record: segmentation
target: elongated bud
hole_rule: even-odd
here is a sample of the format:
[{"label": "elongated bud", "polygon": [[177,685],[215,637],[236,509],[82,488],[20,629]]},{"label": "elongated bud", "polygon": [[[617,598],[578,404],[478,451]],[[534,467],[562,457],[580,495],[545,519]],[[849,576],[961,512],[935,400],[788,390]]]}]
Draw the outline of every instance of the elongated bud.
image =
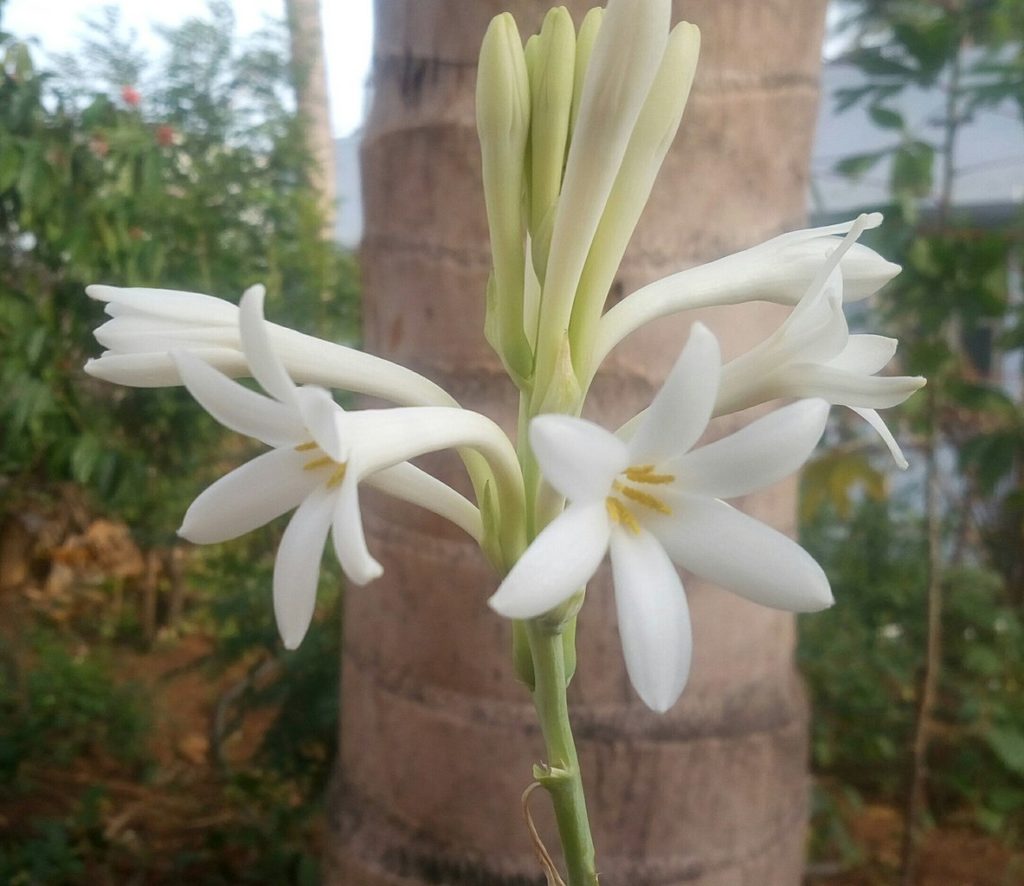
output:
[{"label": "elongated bud", "polygon": [[578,117],[567,158],[566,171],[555,217],[543,292],[537,349],[537,370],[542,388],[545,384],[544,376],[552,371],[561,336],[567,332],[574,298],[586,258],[641,109],[660,66],[668,38],[671,0],[612,0],[607,7],[584,79]]},{"label": "elongated bud", "polygon": [[660,67],[638,118],[588,257],[573,307],[570,335],[577,367],[588,359],[593,337],[609,290],[633,232],[647,202],[664,159],[677,133],[694,79],[700,48],[700,32],[696,26],[683,22],[673,30]]},{"label": "elongated bud", "polygon": [[531,115],[530,189],[530,231],[536,231],[557,199],[561,187],[574,85],[576,35],[571,17],[563,6],[550,10],[545,19],[537,41],[531,43],[534,48],[532,61],[528,58],[532,106]]},{"label": "elongated bud", "polygon": [[595,43],[604,18],[604,9],[600,7],[594,7],[588,11],[582,22],[577,36],[576,45],[573,98],[570,119],[570,130],[574,130],[579,111],[585,76],[590,63]]},{"label": "elongated bud", "polygon": [[489,307],[495,314],[489,320],[494,346],[513,377],[521,381],[529,373],[532,355],[523,330],[522,297],[525,254],[525,229],[522,216],[522,198],[525,160],[530,120],[530,92],[525,55],[517,26],[512,16],[506,13],[493,19],[485,35],[480,53],[476,100],[478,135],[481,143],[483,179],[494,269],[494,289]]}]

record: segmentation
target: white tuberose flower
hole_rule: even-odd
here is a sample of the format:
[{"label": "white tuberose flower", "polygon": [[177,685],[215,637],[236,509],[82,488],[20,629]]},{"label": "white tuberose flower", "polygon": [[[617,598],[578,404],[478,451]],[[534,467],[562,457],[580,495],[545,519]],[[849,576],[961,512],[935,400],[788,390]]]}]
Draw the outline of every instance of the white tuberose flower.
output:
[{"label": "white tuberose flower", "polygon": [[688,678],[692,644],[689,615],[682,584],[673,563],[763,605],[795,611],[817,611],[833,603],[828,580],[816,562],[792,540],[719,500],[744,495],[789,475],[808,458],[824,428],[829,406],[822,400],[803,401],[780,409],[725,438],[691,451],[709,421],[716,398],[720,365],[718,341],[703,325],[697,324],[667,381],[626,442],[586,420],[560,415],[541,415],[530,424],[530,440],[545,479],[571,503],[538,536],[509,573],[489,603],[499,614],[518,619],[537,617],[567,599],[591,578],[606,552],[610,551],[620,632],[629,678],[646,705],[663,712],[676,701]]},{"label": "white tuberose flower", "polygon": [[[105,311],[111,318],[95,330],[95,338],[106,349],[100,357],[86,362],[85,372],[106,381],[136,387],[165,387],[183,383],[170,352],[186,349],[232,378],[250,374],[239,336],[239,308],[226,300],[199,293],[147,288],[124,288],[93,284],[85,289],[88,296],[106,304]],[[390,361],[270,323],[265,324],[273,349],[293,379],[371,395],[405,405],[458,405],[434,383],[414,372]]]},{"label": "white tuberose flower", "polygon": [[328,532],[332,530],[334,549],[345,573],[353,583],[364,584],[382,574],[380,566],[367,551],[358,502],[358,483],[364,479],[387,492],[440,513],[479,540],[482,534],[479,512],[470,502],[441,482],[405,462],[419,454],[454,445],[499,448],[508,441],[488,419],[467,410],[439,407],[411,407],[346,413],[322,387],[296,386],[275,354],[262,313],[263,289],[255,288],[244,295],[239,314],[241,346],[254,377],[271,396],[265,396],[234,382],[192,353],[180,350],[172,353],[183,383],[203,407],[225,426],[275,447],[221,478],[202,493],[188,509],[178,533],[196,543],[214,543],[238,537],[297,507],[284,533],[276,558],[273,583],[275,613],[285,646],[295,648],[304,636],[313,614],[320,560]]},{"label": "white tuberose flower", "polygon": [[770,337],[723,367],[715,415],[721,415],[777,398],[822,397],[830,403],[852,407],[880,433],[900,468],[907,468],[906,459],[876,410],[896,406],[925,384],[925,378],[876,375],[895,356],[898,340],[876,335],[850,335],[843,309],[843,277],[840,265],[844,256],[873,217],[861,215],[844,240],[833,251],[794,310]]}]

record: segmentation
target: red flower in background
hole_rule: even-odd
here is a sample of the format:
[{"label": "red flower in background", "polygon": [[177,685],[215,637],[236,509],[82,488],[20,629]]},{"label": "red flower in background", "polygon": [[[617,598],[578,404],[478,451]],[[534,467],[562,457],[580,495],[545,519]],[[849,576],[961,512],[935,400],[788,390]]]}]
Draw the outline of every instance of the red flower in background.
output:
[{"label": "red flower in background", "polygon": [[121,96],[123,101],[129,106],[134,108],[138,106],[141,100],[141,95],[139,91],[132,86],[128,85],[124,85],[121,90]]},{"label": "red flower in background", "polygon": [[163,124],[156,127],[154,135],[156,143],[162,147],[168,147],[174,144],[176,134],[175,130],[171,125]]}]

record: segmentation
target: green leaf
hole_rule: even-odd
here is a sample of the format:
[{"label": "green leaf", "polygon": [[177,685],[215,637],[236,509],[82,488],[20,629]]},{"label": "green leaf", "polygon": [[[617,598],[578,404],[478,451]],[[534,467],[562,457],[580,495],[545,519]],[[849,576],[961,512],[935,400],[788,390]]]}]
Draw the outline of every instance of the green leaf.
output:
[{"label": "green leaf", "polygon": [[918,197],[928,196],[933,186],[933,172],[935,152],[931,145],[924,142],[917,141],[907,143],[894,153],[891,175],[891,186],[894,193]]},{"label": "green leaf", "polygon": [[874,123],[881,128],[886,129],[900,129],[904,128],[904,118],[900,113],[894,110],[877,105],[873,105],[868,109],[868,113]]},{"label": "green leaf", "polygon": [[842,175],[855,179],[862,176],[875,166],[884,155],[884,150],[848,156],[836,163],[835,170]]},{"label": "green leaf", "polygon": [[1024,776],[1024,733],[1010,728],[993,727],[984,736],[989,746],[1006,768],[1019,775]]}]

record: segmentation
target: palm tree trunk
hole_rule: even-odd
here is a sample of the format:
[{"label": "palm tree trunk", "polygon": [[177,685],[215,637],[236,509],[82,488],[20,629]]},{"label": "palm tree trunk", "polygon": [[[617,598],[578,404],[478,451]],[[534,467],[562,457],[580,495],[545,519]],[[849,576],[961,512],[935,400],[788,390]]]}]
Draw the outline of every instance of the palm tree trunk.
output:
[{"label": "palm tree trunk", "polygon": [[[346,596],[340,770],[333,788],[328,882],[341,886],[419,886],[423,884],[529,884],[543,882],[519,810],[519,797],[544,751],[528,694],[513,677],[508,626],[484,605],[496,582],[480,555],[446,524],[393,502],[377,500],[367,532],[388,572],[373,588],[354,589]],[[793,661],[794,620],[688,579],[696,648],[691,682],[679,705],[663,718],[647,712],[632,693],[624,670],[606,573],[595,579],[580,621],[579,667],[570,696],[603,882],[613,886],[648,884],[765,884],[793,886],[801,881],[806,817],[807,708]],[[536,29],[547,4],[529,0],[378,0],[374,102],[363,146],[365,331],[368,348],[413,366],[444,385],[467,407],[483,410],[514,430],[516,397],[481,333],[489,255],[473,109],[475,60],[489,17],[508,7],[527,33]],[[802,222],[817,96],[824,0],[694,0],[675,4],[678,16],[697,22],[703,31],[703,59],[683,128],[624,264],[612,298],[671,271],[739,249]],[[681,348],[691,316],[641,331],[613,353],[591,396],[588,415],[613,426],[648,401]],[[759,340],[781,319],[778,308],[756,305],[701,314],[722,337],[727,356]],[[745,509],[788,531],[794,527],[795,485],[788,484],[744,501]],[[534,801],[540,831],[554,851],[550,817],[539,796]],[[451,479],[460,473],[455,459],[437,458],[427,467]],[[586,4],[570,2],[577,23]]]},{"label": "palm tree trunk", "polygon": [[322,199],[323,226],[322,237],[333,241],[336,210],[335,155],[327,91],[319,0],[286,0],[286,8],[292,66],[299,113],[307,150],[312,161],[310,168],[310,185]]}]

